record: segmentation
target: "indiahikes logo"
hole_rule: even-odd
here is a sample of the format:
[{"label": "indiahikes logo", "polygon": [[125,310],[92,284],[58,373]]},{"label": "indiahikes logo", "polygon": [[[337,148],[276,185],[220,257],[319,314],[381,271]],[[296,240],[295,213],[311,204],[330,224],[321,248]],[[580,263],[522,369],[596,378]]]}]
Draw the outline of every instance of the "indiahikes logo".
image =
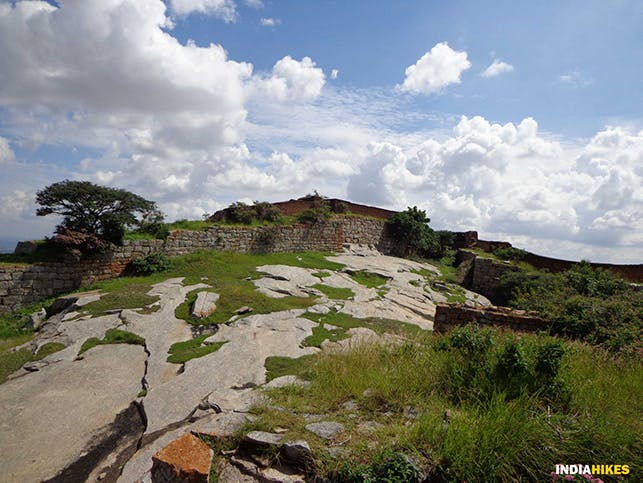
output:
[{"label": "indiahikes logo", "polygon": [[630,465],[598,465],[576,464],[569,465],[561,464],[557,464],[554,471],[551,474],[554,481],[558,480],[563,476],[563,481],[586,481],[594,483],[604,483],[598,476],[611,475],[630,475]]}]

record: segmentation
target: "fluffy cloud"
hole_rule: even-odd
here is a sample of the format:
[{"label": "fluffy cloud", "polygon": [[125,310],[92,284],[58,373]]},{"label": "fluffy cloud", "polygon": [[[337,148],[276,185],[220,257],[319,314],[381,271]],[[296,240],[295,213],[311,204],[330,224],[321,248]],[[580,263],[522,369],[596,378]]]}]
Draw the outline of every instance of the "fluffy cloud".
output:
[{"label": "fluffy cloud", "polygon": [[292,101],[301,102],[313,100],[319,96],[325,83],[325,75],[322,69],[317,67],[314,61],[309,57],[303,57],[301,61],[297,61],[289,56],[285,56],[274,65],[270,76],[255,80],[255,85],[260,95],[264,95],[282,101]]},{"label": "fluffy cloud", "polygon": [[450,84],[459,83],[462,72],[470,68],[472,64],[468,61],[466,52],[451,49],[445,41],[435,45],[430,51],[426,53],[413,65],[406,68],[404,83],[398,86],[399,90],[416,94],[432,94],[437,93]]},{"label": "fluffy cloud", "polygon": [[[607,247],[621,247],[619,254],[622,260],[636,261],[636,250],[643,242],[643,132],[634,133],[622,128],[606,128],[584,145],[566,146],[539,133],[537,123],[529,117],[518,124],[493,124],[481,117],[463,118],[453,129],[452,135],[440,142],[432,140],[416,145],[372,143],[358,173],[348,183],[348,197],[365,202],[375,202],[397,208],[416,204],[428,210],[436,226],[452,229],[478,229],[484,234],[521,242],[522,246],[542,253],[541,240],[548,240],[553,253],[564,255],[551,240],[566,242],[566,247],[585,245],[584,255],[595,260],[596,255],[604,256]],[[576,257],[571,250],[566,256]],[[596,252],[587,247],[596,246]]]},{"label": "fluffy cloud", "polygon": [[188,15],[192,13],[198,13],[215,16],[222,19],[227,23],[235,21],[237,16],[235,0],[171,0],[170,5],[173,11],[178,15]]},{"label": "fluffy cloud", "polygon": [[8,140],[0,136],[0,166],[7,165],[15,160],[15,156],[12,150],[9,145]]},{"label": "fluffy cloud", "polygon": [[268,18],[261,18],[260,21],[260,25],[262,26],[271,27],[275,27],[281,23],[280,19]]},{"label": "fluffy cloud", "polygon": [[337,69],[332,69],[331,72],[331,79],[337,79],[339,74],[339,70]]},{"label": "fluffy cloud", "polygon": [[497,76],[508,72],[512,72],[514,69],[513,65],[497,59],[496,58],[480,75],[485,78],[489,78]]}]

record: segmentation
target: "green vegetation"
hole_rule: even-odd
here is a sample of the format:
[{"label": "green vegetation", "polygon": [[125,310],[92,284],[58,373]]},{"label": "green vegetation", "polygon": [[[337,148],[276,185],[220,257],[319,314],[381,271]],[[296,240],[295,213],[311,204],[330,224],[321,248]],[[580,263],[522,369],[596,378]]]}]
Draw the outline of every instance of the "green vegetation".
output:
[{"label": "green vegetation", "polygon": [[295,375],[307,381],[312,375],[312,368],[317,359],[316,355],[305,355],[295,359],[281,356],[276,356],[268,357],[265,362],[266,372],[267,370],[266,377],[267,383],[273,379],[286,375]]},{"label": "green vegetation", "polygon": [[107,330],[103,339],[99,339],[95,337],[89,338],[83,343],[79,352],[79,355],[98,345],[117,344],[128,344],[145,346],[145,341],[142,337],[130,332],[117,329],[110,329]]},{"label": "green vegetation", "polygon": [[[643,426],[639,417],[643,408],[639,395],[643,387],[641,360],[617,357],[580,343],[569,343],[546,336],[517,336],[465,326],[446,336],[425,335],[400,346],[364,346],[349,352],[321,354],[298,359],[273,358],[265,364],[271,376],[294,374],[312,383],[306,387],[288,387],[271,391],[271,400],[252,410],[259,417],[245,429],[273,430],[277,426],[287,428],[284,438],[293,439],[304,436],[316,453],[314,468],[316,475],[338,481],[368,481],[368,475],[376,480],[408,481],[410,469],[401,455],[409,457],[434,481],[545,481],[557,463],[564,461],[584,461],[588,454],[597,461],[610,460],[616,454],[633,467],[642,465],[640,443]],[[326,414],[325,419],[343,423],[350,438],[342,438],[344,451],[334,460],[326,456],[326,442],[306,431],[304,414]],[[363,430],[363,422],[379,423],[371,430]],[[346,409],[345,401],[355,401],[358,409]]]},{"label": "green vegetation", "polygon": [[213,324],[225,322],[242,306],[251,306],[254,314],[267,313],[295,308],[307,308],[315,303],[314,297],[294,297],[272,298],[258,292],[248,277],[257,278],[257,266],[278,264],[316,269],[337,270],[343,268],[343,265],[325,260],[327,254],[319,252],[294,253],[248,254],[208,251],[184,256],[173,260],[173,266],[166,276],[187,276],[184,284],[192,284],[202,282],[201,277],[206,276],[205,282],[212,286],[212,290],[220,295],[216,311],[211,316],[201,319],[194,319],[189,316],[190,308],[196,297],[196,292],[191,293],[185,302],[177,307],[176,316],[195,324]]},{"label": "green vegetation", "polygon": [[23,348],[16,351],[11,351],[10,349],[26,342],[31,338],[29,335],[24,335],[3,341],[0,345],[0,384],[4,382],[9,375],[17,370],[27,362],[40,360],[49,355],[59,351],[65,348],[64,344],[52,342],[44,344],[35,355],[27,348]]},{"label": "green vegetation", "polygon": [[176,343],[170,347],[167,362],[181,364],[192,359],[201,357],[216,351],[226,343],[225,341],[208,344],[203,344],[204,340],[211,335],[207,334],[190,340]]},{"label": "green vegetation", "polygon": [[[338,341],[348,337],[346,333],[348,329],[360,327],[368,328],[380,334],[386,333],[393,334],[408,338],[413,338],[422,331],[418,326],[401,321],[382,318],[372,317],[361,319],[346,313],[331,310],[327,315],[317,314],[306,312],[302,316],[319,323],[318,327],[313,328],[313,334],[304,340],[303,345],[308,346],[321,347],[323,340]],[[327,327],[332,325],[334,328]]]},{"label": "green vegetation", "polygon": [[376,288],[380,287],[385,284],[389,280],[388,278],[378,274],[366,271],[356,271],[358,272],[349,273],[350,277],[357,282],[369,288]]},{"label": "green vegetation", "polygon": [[189,230],[198,231],[203,230],[214,225],[212,223],[206,220],[193,220],[181,219],[174,222],[166,224],[169,230]]},{"label": "green vegetation", "polygon": [[320,271],[316,272],[313,272],[312,275],[321,279],[328,277],[332,274],[331,273],[326,271]]},{"label": "green vegetation", "polygon": [[[146,295],[151,289],[151,285],[140,283],[140,278],[127,278],[117,279],[96,285],[101,287],[108,292],[98,300],[90,303],[83,306],[81,310],[94,316],[104,315],[108,310],[121,309],[131,309],[142,308],[155,303],[159,300],[158,296]],[[157,310],[159,306],[154,306],[147,311],[149,312]]]},{"label": "green vegetation", "polygon": [[136,226],[152,232],[160,227],[163,217],[154,203],[128,191],[96,185],[87,181],[73,181],[65,180],[46,187],[36,193],[36,201],[39,206],[36,213],[39,217],[54,214],[63,216],[61,223],[56,228],[52,241],[67,250],[77,254],[94,252],[107,248],[110,243],[122,244],[126,228]]},{"label": "green vegetation", "polygon": [[325,294],[328,298],[336,300],[347,300],[352,298],[355,294],[351,289],[347,288],[343,288],[333,287],[323,284],[319,283],[311,286]]},{"label": "green vegetation", "polygon": [[643,331],[643,294],[629,287],[627,283],[605,270],[592,268],[589,263],[581,262],[566,272],[554,274],[539,272],[511,272],[503,276],[496,290],[497,302],[503,304],[522,309],[535,311],[552,323],[552,333],[583,340],[615,352],[622,351],[640,354]]},{"label": "green vegetation", "polygon": [[426,212],[415,207],[408,207],[406,211],[395,213],[385,222],[389,232],[394,239],[398,241],[400,255],[405,256],[415,255],[426,258],[438,259],[443,257],[453,246],[453,236],[452,232],[444,231],[435,231],[429,227],[430,220],[427,216]]},{"label": "green vegetation", "polygon": [[132,260],[129,267],[134,275],[149,275],[154,273],[167,271],[171,266],[171,261],[167,256],[160,252],[156,252],[147,255],[143,257],[139,257]]}]

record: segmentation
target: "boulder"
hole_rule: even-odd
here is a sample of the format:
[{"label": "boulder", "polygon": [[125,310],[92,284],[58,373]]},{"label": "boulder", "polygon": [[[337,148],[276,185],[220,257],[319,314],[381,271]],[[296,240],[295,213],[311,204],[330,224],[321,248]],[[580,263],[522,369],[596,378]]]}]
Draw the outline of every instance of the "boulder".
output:
[{"label": "boulder", "polygon": [[40,311],[30,314],[26,324],[26,328],[36,330],[38,330],[47,317],[47,312],[43,307]]},{"label": "boulder", "polygon": [[197,294],[197,297],[193,305],[191,313],[192,317],[202,318],[206,317],[212,314],[216,309],[216,303],[219,298],[218,294],[212,292],[202,291]]},{"label": "boulder", "polygon": [[289,441],[283,444],[282,449],[283,456],[288,460],[296,464],[301,467],[305,466],[312,461],[312,451],[306,440],[296,440],[294,441]]},{"label": "boulder", "polygon": [[252,446],[264,448],[270,447],[279,446],[282,438],[282,436],[278,434],[265,432],[261,431],[250,431],[244,438],[244,442]]},{"label": "boulder", "polygon": [[152,481],[156,483],[195,482],[208,482],[213,452],[211,448],[198,438],[190,433],[187,433],[172,442],[154,455],[151,473]]},{"label": "boulder", "polygon": [[320,437],[328,440],[332,439],[341,432],[344,431],[344,426],[340,423],[329,421],[323,421],[321,422],[311,423],[306,425],[305,429],[315,434]]}]

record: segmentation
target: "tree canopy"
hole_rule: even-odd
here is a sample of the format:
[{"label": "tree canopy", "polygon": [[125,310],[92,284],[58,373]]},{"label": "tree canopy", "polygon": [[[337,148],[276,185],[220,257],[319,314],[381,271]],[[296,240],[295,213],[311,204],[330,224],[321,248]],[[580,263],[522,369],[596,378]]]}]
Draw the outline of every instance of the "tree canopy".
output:
[{"label": "tree canopy", "polygon": [[89,244],[97,248],[105,241],[121,245],[126,227],[139,226],[139,218],[149,218],[152,213],[160,214],[154,203],[126,190],[101,186],[87,181],[75,181],[65,180],[53,184],[37,192],[36,201],[39,206],[36,213],[39,217],[54,214],[63,215],[63,220],[56,228],[55,232],[60,236],[84,241],[80,244]]}]

